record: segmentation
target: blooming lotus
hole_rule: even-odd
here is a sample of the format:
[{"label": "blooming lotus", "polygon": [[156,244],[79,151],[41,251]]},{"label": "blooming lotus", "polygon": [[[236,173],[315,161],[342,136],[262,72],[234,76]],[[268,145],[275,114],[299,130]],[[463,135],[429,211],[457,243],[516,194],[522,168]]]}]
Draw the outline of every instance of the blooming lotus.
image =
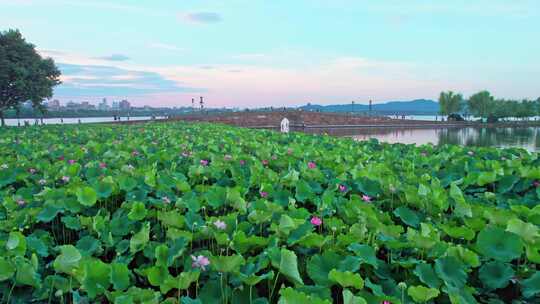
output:
[{"label": "blooming lotus", "polygon": [[369,202],[367,203],[371,202],[372,198],[370,196],[366,195],[362,195],[362,200],[365,202]]},{"label": "blooming lotus", "polygon": [[192,262],[192,267],[195,268],[199,268],[205,271],[206,269],[205,267],[209,265],[210,263],[209,259],[206,257],[202,255],[200,255],[196,257],[192,255],[191,254]]},{"label": "blooming lotus", "polygon": [[28,170],[30,174],[34,174],[38,171],[36,169],[32,168],[31,168]]},{"label": "blooming lotus", "polygon": [[69,164],[74,164],[76,161],[72,159],[71,159],[69,160],[68,161]]},{"label": "blooming lotus", "polygon": [[140,153],[136,150],[132,151],[131,155],[134,156],[138,156],[139,154]]},{"label": "blooming lotus", "polygon": [[339,187],[339,191],[341,192],[345,192],[347,191],[347,187],[345,185],[341,185],[340,183]]},{"label": "blooming lotus", "polygon": [[313,216],[310,221],[314,226],[320,226],[322,223],[322,219],[316,216]]},{"label": "blooming lotus", "polygon": [[100,162],[99,167],[103,169],[105,169],[107,167],[106,163],[102,162]]},{"label": "blooming lotus", "polygon": [[539,187],[540,186],[540,182],[538,181],[534,181],[533,184],[534,187]]},{"label": "blooming lotus", "polygon": [[63,176],[62,179],[62,181],[66,183],[70,181],[70,177],[68,176]]},{"label": "blooming lotus", "polygon": [[389,301],[386,300],[381,303],[383,304],[393,304]]},{"label": "blooming lotus", "polygon": [[313,169],[317,168],[316,167],[316,164],[315,163],[310,161],[309,163],[308,161],[308,168]]},{"label": "blooming lotus", "polygon": [[289,148],[288,150],[287,148],[287,154],[289,154],[289,155],[293,153],[293,150]]},{"label": "blooming lotus", "polygon": [[231,160],[232,158],[232,156],[227,154],[227,155],[224,156],[224,159],[227,160]]},{"label": "blooming lotus", "polygon": [[268,193],[264,191],[260,191],[260,195],[261,197],[266,198],[268,195]]},{"label": "blooming lotus", "polygon": [[217,219],[219,220],[217,220],[213,223],[216,228],[221,230],[225,230],[227,226],[225,222],[221,220]]},{"label": "blooming lotus", "polygon": [[171,202],[171,200],[166,196],[162,198],[163,202],[166,204],[170,204]]},{"label": "blooming lotus", "polygon": [[245,165],[246,161],[245,163],[245,160],[241,160],[239,161],[240,165],[243,165],[241,166]]},{"label": "blooming lotus", "polygon": [[268,160],[262,160],[262,164],[265,166],[269,164]]},{"label": "blooming lotus", "polygon": [[20,206],[22,206],[26,204],[25,200],[21,199],[19,199],[15,202]]},{"label": "blooming lotus", "polygon": [[209,162],[208,160],[202,159],[201,161],[200,159],[200,164],[203,166],[207,166]]}]

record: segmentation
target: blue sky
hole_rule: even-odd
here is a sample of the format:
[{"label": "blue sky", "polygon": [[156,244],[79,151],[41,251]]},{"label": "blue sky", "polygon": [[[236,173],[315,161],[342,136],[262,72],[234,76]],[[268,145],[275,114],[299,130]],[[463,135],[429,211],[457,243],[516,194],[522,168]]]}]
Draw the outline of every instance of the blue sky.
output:
[{"label": "blue sky", "polygon": [[189,106],[192,97],[205,95],[208,106],[237,106],[241,107],[299,105],[308,102],[326,104],[357,102],[435,98],[441,90],[462,91],[466,96],[486,88],[497,96],[508,98],[536,98],[540,96],[540,0],[423,1],[383,0],[378,1],[346,0],[272,0],[183,1],[26,0],[0,0],[0,29],[18,28],[28,40],[37,45],[42,55],[53,57],[63,72],[64,84],[57,88],[54,96],[62,100],[86,100],[95,102],[106,96],[110,100],[127,98],[136,104]]}]

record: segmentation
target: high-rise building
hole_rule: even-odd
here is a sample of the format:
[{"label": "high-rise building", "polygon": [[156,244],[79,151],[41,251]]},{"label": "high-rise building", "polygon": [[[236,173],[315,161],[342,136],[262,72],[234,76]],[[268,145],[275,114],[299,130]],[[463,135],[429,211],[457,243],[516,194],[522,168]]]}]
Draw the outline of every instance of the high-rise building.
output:
[{"label": "high-rise building", "polygon": [[112,109],[114,110],[118,110],[119,108],[119,103],[115,101],[113,101],[112,104]]},{"label": "high-rise building", "polygon": [[98,108],[100,110],[105,111],[109,110],[109,107],[107,103],[107,99],[105,98],[104,97],[101,103],[99,103]]},{"label": "high-rise building", "polygon": [[131,106],[129,102],[126,100],[122,100],[119,105],[119,108],[122,110],[130,110]]},{"label": "high-rise building", "polygon": [[52,100],[47,103],[47,107],[49,110],[56,111],[60,109],[60,104],[59,100],[55,99],[53,100]]}]

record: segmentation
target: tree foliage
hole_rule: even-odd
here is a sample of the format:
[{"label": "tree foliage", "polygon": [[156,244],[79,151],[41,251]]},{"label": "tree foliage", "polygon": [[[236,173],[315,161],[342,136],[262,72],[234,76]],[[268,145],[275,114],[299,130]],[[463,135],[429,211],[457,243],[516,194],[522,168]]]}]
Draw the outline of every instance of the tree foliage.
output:
[{"label": "tree foliage", "polygon": [[458,113],[461,109],[463,98],[462,94],[457,94],[452,91],[447,91],[449,92],[441,92],[439,98],[440,109],[440,113],[443,115],[448,115],[456,113]]},{"label": "tree foliage", "polygon": [[489,121],[496,121],[502,119],[507,119],[511,118],[524,120],[536,116],[540,116],[540,98],[533,100],[524,99],[522,100],[497,99],[491,95],[489,91],[482,91],[474,94],[465,101],[460,93],[449,92],[441,92],[439,97],[440,111],[441,115],[449,115],[455,113],[461,112],[473,115],[474,117],[485,118]]},{"label": "tree foliage", "polygon": [[26,41],[18,30],[8,30],[0,33],[0,118],[3,126],[4,124],[4,111],[11,109],[19,109],[22,103],[27,102],[31,102],[33,107],[42,110],[44,109],[42,103],[44,99],[52,97],[54,86],[60,84],[60,72],[51,58],[42,58],[36,50],[34,45]]}]

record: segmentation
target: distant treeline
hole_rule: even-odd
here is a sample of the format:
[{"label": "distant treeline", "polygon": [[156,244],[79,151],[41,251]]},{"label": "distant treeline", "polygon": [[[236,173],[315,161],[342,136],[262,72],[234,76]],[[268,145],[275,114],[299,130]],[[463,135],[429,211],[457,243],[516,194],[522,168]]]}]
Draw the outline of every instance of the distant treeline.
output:
[{"label": "distant treeline", "polygon": [[540,116],[540,98],[533,100],[524,99],[522,100],[515,100],[495,98],[489,91],[482,91],[472,95],[468,99],[464,99],[462,94],[449,91],[440,93],[439,100],[440,114],[445,115],[459,114],[460,115],[470,115],[492,121],[502,120],[510,118],[521,119],[525,120],[531,117]]}]

